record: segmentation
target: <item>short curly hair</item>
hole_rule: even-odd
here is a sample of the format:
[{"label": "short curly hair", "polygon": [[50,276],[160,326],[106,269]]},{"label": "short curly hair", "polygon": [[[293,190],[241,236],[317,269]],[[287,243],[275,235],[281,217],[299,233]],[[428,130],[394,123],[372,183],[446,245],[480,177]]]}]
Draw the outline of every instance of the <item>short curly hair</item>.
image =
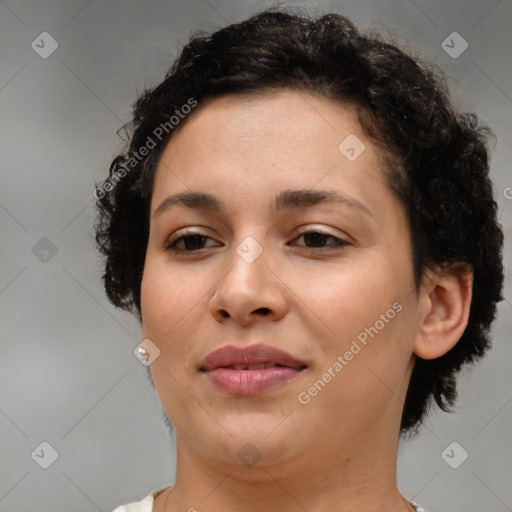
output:
[{"label": "short curly hair", "polygon": [[[149,231],[149,212],[154,176],[159,157],[172,136],[173,130],[154,132],[193,99],[200,104],[206,100],[230,94],[263,92],[283,88],[312,92],[330,100],[355,107],[361,128],[380,150],[386,163],[384,171],[388,186],[400,201],[408,217],[411,232],[414,275],[417,291],[425,271],[463,263],[473,270],[473,294],[468,324],[458,343],[444,356],[431,360],[417,358],[407,392],[401,422],[401,435],[416,433],[434,399],[441,409],[449,412],[457,400],[456,376],[463,364],[472,363],[483,355],[490,346],[490,326],[496,315],[496,303],[502,300],[503,272],[503,234],[497,219],[498,208],[489,174],[489,142],[492,131],[479,125],[476,115],[458,113],[452,105],[444,76],[435,67],[409,55],[377,35],[365,35],[346,18],[335,13],[312,17],[280,9],[270,9],[209,34],[200,32],[191,37],[160,84],[142,94],[135,103],[132,121],[123,127],[130,136],[125,150],[111,161],[108,179],[96,184],[95,196],[98,213],[95,229],[96,244],[105,261],[103,280],[108,299],[116,306],[141,316],[140,291]],[[149,139],[152,144],[142,157],[140,148],[149,146]]]}]

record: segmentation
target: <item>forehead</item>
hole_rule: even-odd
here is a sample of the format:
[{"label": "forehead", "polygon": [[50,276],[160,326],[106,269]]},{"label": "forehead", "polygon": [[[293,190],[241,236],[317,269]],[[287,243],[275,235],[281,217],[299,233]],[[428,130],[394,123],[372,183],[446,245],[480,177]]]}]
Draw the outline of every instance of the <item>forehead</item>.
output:
[{"label": "forehead", "polygon": [[318,142],[317,137],[327,138],[323,150],[330,141],[337,148],[337,139],[344,134],[357,134],[360,138],[364,137],[358,123],[356,109],[353,105],[339,103],[310,92],[287,89],[280,89],[248,94],[233,94],[207,100],[198,106],[184,121],[175,135],[175,139],[187,138],[193,132],[194,136],[203,137],[198,142],[197,149],[207,141],[214,141],[224,148],[236,146],[238,150],[243,150],[245,145],[245,153],[251,153],[250,142],[266,144],[268,150],[286,153],[288,148],[292,148],[296,151],[299,145],[306,151],[312,144],[302,145],[303,141]]},{"label": "forehead", "polygon": [[242,95],[229,95],[206,101],[195,109],[172,136],[158,163],[155,180],[155,192],[161,186],[181,179],[185,186],[200,182],[207,187],[232,179],[248,180],[252,177],[274,182],[290,180],[301,181],[301,187],[311,188],[326,175],[341,174],[349,181],[356,175],[378,178],[382,176],[382,159],[377,149],[364,134],[359,125],[355,108],[349,105],[344,105],[308,92],[284,89],[260,94]]}]

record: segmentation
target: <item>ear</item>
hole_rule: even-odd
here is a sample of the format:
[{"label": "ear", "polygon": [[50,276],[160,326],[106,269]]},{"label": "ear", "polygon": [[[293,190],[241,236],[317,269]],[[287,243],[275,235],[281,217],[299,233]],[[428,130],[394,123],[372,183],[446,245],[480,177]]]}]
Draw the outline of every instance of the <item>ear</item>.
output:
[{"label": "ear", "polygon": [[467,326],[472,296],[473,272],[468,266],[454,265],[445,269],[439,274],[429,271],[424,278],[420,292],[421,313],[418,334],[414,346],[414,354],[423,359],[434,359],[440,357],[449,351],[458,342]]}]

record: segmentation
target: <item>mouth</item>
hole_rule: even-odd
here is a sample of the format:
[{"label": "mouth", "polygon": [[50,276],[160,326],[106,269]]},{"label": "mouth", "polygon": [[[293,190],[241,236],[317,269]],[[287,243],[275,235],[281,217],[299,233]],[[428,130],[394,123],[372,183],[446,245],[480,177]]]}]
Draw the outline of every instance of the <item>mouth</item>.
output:
[{"label": "mouth", "polygon": [[207,375],[209,382],[219,390],[231,395],[247,396],[261,393],[286,382],[295,377],[307,368],[306,364],[285,352],[266,345],[259,344],[242,347],[231,345],[224,346],[209,354],[204,361],[199,370]]}]

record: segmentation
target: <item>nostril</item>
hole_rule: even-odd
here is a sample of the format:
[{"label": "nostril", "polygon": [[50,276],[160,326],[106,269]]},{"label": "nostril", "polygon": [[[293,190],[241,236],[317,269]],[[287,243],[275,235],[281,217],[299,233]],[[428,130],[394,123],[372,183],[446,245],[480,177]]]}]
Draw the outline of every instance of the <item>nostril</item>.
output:
[{"label": "nostril", "polygon": [[255,311],[257,313],[259,313],[265,316],[267,316],[270,312],[270,310],[269,309],[264,307],[265,308],[260,308]]},{"label": "nostril", "polygon": [[230,316],[228,312],[224,310],[221,310],[220,312],[223,317],[224,318],[228,318]]}]

